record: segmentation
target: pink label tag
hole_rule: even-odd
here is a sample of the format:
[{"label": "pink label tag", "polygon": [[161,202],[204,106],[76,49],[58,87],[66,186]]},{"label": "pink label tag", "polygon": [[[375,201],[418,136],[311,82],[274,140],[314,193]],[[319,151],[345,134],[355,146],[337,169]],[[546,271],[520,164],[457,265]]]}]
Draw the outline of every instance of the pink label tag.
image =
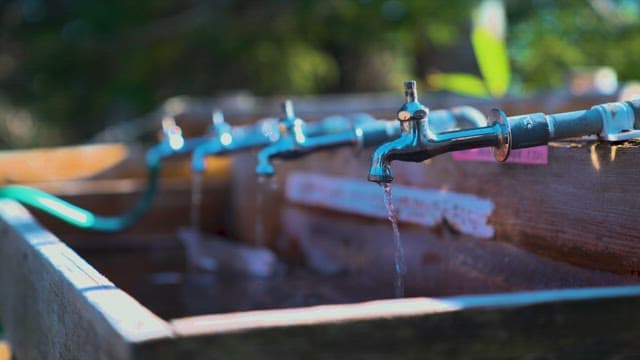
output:
[{"label": "pink label tag", "polygon": [[[506,163],[534,164],[539,165],[548,165],[548,146],[544,145],[536,147],[512,150]],[[479,148],[475,149],[465,150],[454,152],[452,154],[453,159],[459,161],[490,161],[495,162],[496,160],[491,152],[490,148]]]}]

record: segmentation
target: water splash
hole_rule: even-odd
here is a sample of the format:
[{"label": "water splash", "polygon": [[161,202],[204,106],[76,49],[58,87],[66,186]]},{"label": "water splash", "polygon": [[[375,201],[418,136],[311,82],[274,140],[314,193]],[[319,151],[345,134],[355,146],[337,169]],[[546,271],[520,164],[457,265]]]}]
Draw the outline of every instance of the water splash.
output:
[{"label": "water splash", "polygon": [[403,247],[398,227],[397,212],[393,204],[392,188],[390,183],[384,183],[384,202],[387,209],[388,217],[392,225],[395,250],[394,256],[396,273],[395,286],[395,296],[398,298],[404,297],[405,288],[404,283],[404,277],[406,273],[406,265]]}]

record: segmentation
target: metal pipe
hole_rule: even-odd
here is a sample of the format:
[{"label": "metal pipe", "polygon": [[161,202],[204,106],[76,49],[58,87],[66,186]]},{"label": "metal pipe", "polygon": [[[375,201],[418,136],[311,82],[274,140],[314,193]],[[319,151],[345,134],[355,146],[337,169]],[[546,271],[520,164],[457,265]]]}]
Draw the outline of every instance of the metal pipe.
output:
[{"label": "metal pipe", "polygon": [[[258,163],[256,169],[258,175],[267,177],[275,175],[275,169],[271,162],[275,159],[281,159],[288,160],[301,158],[313,152],[341,147],[351,146],[361,148],[376,146],[398,137],[401,133],[401,124],[382,120],[377,120],[367,114],[358,114],[355,121],[351,121],[348,129],[340,132],[310,135],[307,127],[300,119],[298,127],[293,126],[291,120],[286,120],[285,125],[280,127],[286,129],[281,134],[281,138],[276,142],[264,148],[258,155]],[[449,130],[472,124],[486,124],[486,118],[476,109],[469,107],[461,107],[455,112],[447,110],[437,110],[432,113],[432,124],[436,124],[435,130]],[[407,98],[415,98],[412,91],[407,92]],[[464,139],[460,139],[459,146],[463,146]],[[294,129],[300,132],[294,134]],[[433,133],[433,128],[428,131]]]},{"label": "metal pipe", "polygon": [[420,162],[443,153],[472,148],[492,147],[496,160],[505,161],[508,157],[511,149],[525,148],[547,144],[549,141],[597,134],[600,139],[608,141],[621,141],[640,137],[640,130],[635,127],[640,113],[640,100],[623,103],[612,103],[597,105],[588,110],[578,111],[547,115],[543,113],[537,113],[508,117],[501,110],[493,109],[488,119],[488,126],[435,134],[430,129],[429,120],[429,110],[418,101],[414,81],[405,82],[405,93],[406,101],[398,112],[398,118],[402,130],[399,138],[391,142],[382,145],[373,153],[368,179],[373,182],[388,183],[393,180],[390,163],[394,160]]}]

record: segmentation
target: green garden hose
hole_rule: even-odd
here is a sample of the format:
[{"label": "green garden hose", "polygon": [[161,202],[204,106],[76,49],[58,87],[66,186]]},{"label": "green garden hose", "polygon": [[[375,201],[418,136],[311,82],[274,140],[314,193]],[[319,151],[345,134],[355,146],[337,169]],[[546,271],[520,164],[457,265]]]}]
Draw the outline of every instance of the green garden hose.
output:
[{"label": "green garden hose", "polygon": [[150,207],[157,189],[159,173],[160,167],[159,160],[154,163],[148,163],[148,181],[146,190],[133,208],[125,214],[116,216],[101,216],[79,207],[60,198],[38,189],[21,185],[9,185],[0,187],[0,198],[5,198],[14,200],[41,210],[63,221],[80,228],[103,232],[114,232],[122,230],[136,222]]}]

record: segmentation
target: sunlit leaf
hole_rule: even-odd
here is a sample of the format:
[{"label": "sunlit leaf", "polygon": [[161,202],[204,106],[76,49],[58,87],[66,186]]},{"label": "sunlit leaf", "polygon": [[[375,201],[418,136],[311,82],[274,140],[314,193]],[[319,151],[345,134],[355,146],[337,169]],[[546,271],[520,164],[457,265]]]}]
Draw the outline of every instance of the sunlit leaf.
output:
[{"label": "sunlit leaf", "polygon": [[506,94],[510,81],[510,70],[509,59],[506,47],[505,41],[497,37],[485,28],[480,27],[473,29],[471,39],[474,51],[479,68],[490,94],[496,97],[500,97]]},{"label": "sunlit leaf", "polygon": [[439,73],[435,74],[432,74],[427,77],[428,84],[433,88],[439,90],[444,90],[456,93],[458,94],[485,98],[490,96],[483,80],[474,75],[463,73]]}]

